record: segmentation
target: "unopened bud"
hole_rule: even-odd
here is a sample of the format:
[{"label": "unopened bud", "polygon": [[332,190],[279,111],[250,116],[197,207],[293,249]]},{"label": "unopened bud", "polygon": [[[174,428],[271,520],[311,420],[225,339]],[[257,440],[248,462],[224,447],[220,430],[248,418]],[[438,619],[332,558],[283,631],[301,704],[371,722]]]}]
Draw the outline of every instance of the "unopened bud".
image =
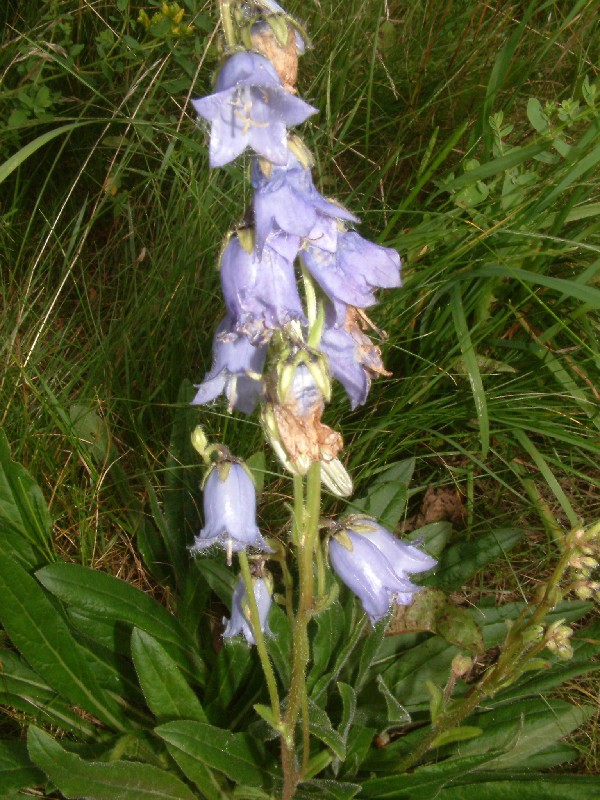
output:
[{"label": "unopened bud", "polygon": [[464,654],[458,654],[453,658],[451,666],[452,674],[457,678],[463,677],[469,673],[473,665],[472,659]]}]

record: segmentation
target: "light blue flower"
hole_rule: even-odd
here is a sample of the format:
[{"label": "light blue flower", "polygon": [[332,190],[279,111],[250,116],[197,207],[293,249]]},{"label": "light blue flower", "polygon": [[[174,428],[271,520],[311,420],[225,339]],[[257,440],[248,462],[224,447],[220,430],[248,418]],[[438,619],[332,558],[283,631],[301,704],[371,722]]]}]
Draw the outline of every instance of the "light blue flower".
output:
[{"label": "light blue flower", "polygon": [[199,390],[192,401],[193,406],[210,402],[223,393],[228,397],[230,411],[234,408],[250,415],[263,395],[263,383],[261,377],[266,355],[266,345],[255,346],[243,335],[231,336],[232,328],[230,316],[226,316],[219,325],[213,340],[213,365],[200,384],[195,387]]},{"label": "light blue flower", "polygon": [[209,154],[211,168],[222,166],[232,161],[248,147],[275,164],[285,164],[288,158],[287,137],[287,128],[301,123],[318,110],[284,89],[275,69],[268,59],[256,53],[246,51],[236,53],[225,62],[218,75],[214,94],[191,101],[198,115],[211,123]]},{"label": "light blue flower", "polygon": [[[250,611],[244,581],[240,578],[235,586],[232,599],[231,620],[223,619],[223,624],[227,623],[223,636],[225,638],[231,638],[241,633],[249,644],[256,644],[255,638],[250,619]],[[253,578],[254,593],[259,613],[261,631],[268,635],[273,635],[268,625],[268,618],[272,602],[272,595],[267,581],[262,578]]]},{"label": "light blue flower", "polygon": [[301,238],[306,238],[318,246],[331,252],[335,251],[337,244],[337,225],[336,220],[341,219],[352,222],[359,222],[358,218],[341,206],[325,199],[315,188],[310,169],[304,167],[290,150],[287,162],[284,166],[274,166],[269,169],[269,176],[265,175],[258,160],[254,160],[251,179],[255,189],[254,204],[254,212],[257,248],[260,253],[266,242],[283,233],[296,237],[299,246]]},{"label": "light blue flower", "polygon": [[200,553],[216,545],[223,547],[230,557],[232,552],[237,552],[250,548],[261,551],[272,552],[264,540],[256,524],[256,494],[254,482],[241,463],[222,462],[212,468],[205,483],[203,492],[204,526],[190,548],[192,554]]},{"label": "light blue flower", "polygon": [[333,303],[336,311],[338,324],[343,324],[346,305],[362,308],[374,305],[377,301],[374,291],[378,288],[393,288],[401,286],[400,270],[401,266],[400,257],[396,250],[378,245],[365,239],[355,232],[348,231],[338,234],[336,252],[320,248],[318,242],[309,242],[306,248],[301,254],[305,265]]},{"label": "light blue flower", "polygon": [[373,625],[386,615],[392,603],[400,605],[409,605],[420,588],[409,580],[408,575],[431,569],[437,562],[417,547],[403,543],[368,517],[353,517],[329,542],[329,558],[334,571],[360,600]]},{"label": "light blue flower", "polygon": [[298,292],[296,276],[291,262],[274,249],[265,247],[260,258],[253,249],[250,254],[241,244],[238,236],[232,236],[222,256],[220,267],[221,283],[226,306],[235,332],[247,336],[251,344],[258,344],[268,340],[273,330],[280,329],[293,320],[299,320],[306,325],[306,319]]}]

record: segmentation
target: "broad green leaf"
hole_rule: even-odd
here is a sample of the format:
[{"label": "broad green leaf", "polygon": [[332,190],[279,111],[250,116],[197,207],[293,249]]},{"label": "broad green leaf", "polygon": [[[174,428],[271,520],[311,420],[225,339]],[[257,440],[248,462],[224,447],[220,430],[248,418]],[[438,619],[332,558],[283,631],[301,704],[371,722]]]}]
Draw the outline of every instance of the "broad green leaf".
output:
[{"label": "broad green leaf", "polygon": [[242,733],[235,733],[210,725],[193,721],[177,721],[158,726],[154,732],[167,743],[170,752],[186,775],[191,776],[196,775],[199,765],[217,770],[236,782],[265,787],[268,777],[260,766],[263,756],[256,740]]},{"label": "broad green leaf", "polygon": [[188,635],[166,609],[149,596],[122,580],[101,572],[73,564],[58,563],[43,568],[36,573],[39,580],[47,589],[67,604],[101,618],[129,623],[156,638],[189,679],[202,685],[205,673],[204,665],[188,643]]},{"label": "broad green leaf", "polygon": [[0,704],[17,708],[29,715],[41,715],[43,720],[81,736],[92,736],[96,733],[94,726],[75,712],[69,704],[61,699],[55,691],[16,654],[7,650],[2,650],[0,654]]},{"label": "broad green leaf", "polygon": [[32,568],[54,559],[52,537],[52,521],[41,489],[23,466],[12,460],[6,434],[0,429],[0,530],[7,551],[17,556],[26,568]]},{"label": "broad green leaf", "polygon": [[387,720],[391,726],[405,725],[411,723],[411,718],[408,712],[401,704],[396,697],[390,690],[386,684],[384,678],[378,674],[376,681],[380,693],[383,697],[385,701],[387,709]]},{"label": "broad green leaf", "polygon": [[[242,687],[246,685],[251,676],[256,671],[252,668],[257,664],[253,657],[253,652],[246,643],[238,637],[224,643],[219,652],[215,663],[210,672],[210,676],[205,693],[205,706],[207,714],[211,720],[217,721],[224,718],[226,711],[239,694]],[[210,705],[206,705],[208,699],[210,699]]]},{"label": "broad green leaf", "polygon": [[273,636],[267,637],[266,643],[269,654],[278,673],[283,685],[289,685],[291,671],[292,655],[292,632],[290,620],[282,608],[277,605],[273,604],[269,614],[269,626],[273,632]]},{"label": "broad green leaf", "polygon": [[373,742],[377,733],[376,729],[355,724],[350,730],[346,742],[346,755],[344,761],[340,764],[338,777],[353,780],[361,767],[368,753],[373,751],[377,752],[373,746]]},{"label": "broad green leaf", "polygon": [[37,786],[44,782],[44,777],[40,770],[32,764],[27,751],[26,742],[17,740],[0,740],[0,790],[6,791]]},{"label": "broad green leaf", "polygon": [[506,776],[504,780],[499,779],[476,783],[472,785],[447,787],[437,797],[441,800],[591,800],[597,793],[599,783],[597,776],[586,776],[554,774],[550,776],[539,774],[532,774],[526,777],[520,775],[518,780],[511,776]]},{"label": "broad green leaf", "polygon": [[245,460],[246,466],[251,470],[256,488],[257,501],[259,501],[263,490],[266,467],[266,459],[264,451],[261,450],[256,452]]},{"label": "broad green leaf", "polygon": [[95,679],[89,666],[84,648],[80,647],[70,632],[63,617],[36,581],[5,553],[0,560],[0,620],[12,641],[31,665],[62,697],[92,713],[108,725],[118,730],[122,730],[123,724],[118,706],[101,688]]},{"label": "broad green leaf", "polygon": [[300,784],[295,796],[299,800],[351,800],[360,792],[361,788],[358,784],[322,779],[314,779]]},{"label": "broad green leaf", "polygon": [[523,535],[523,531],[518,529],[497,529],[481,536],[471,541],[458,542],[447,547],[444,551],[437,566],[431,575],[423,578],[420,583],[447,591],[451,591],[460,587],[481,568],[492,561],[508,553],[516,544]]},{"label": "broad green leaf", "polygon": [[412,604],[405,606],[396,606],[387,629],[387,635],[427,631],[438,634],[453,644],[475,653],[483,653],[484,643],[480,629],[472,615],[465,609],[458,608],[439,590],[428,587],[415,594]]},{"label": "broad green leaf", "polygon": [[69,409],[69,416],[75,432],[82,443],[89,451],[96,463],[103,465],[107,465],[119,456],[112,442],[112,438],[106,421],[102,419],[96,411],[88,405],[77,403],[71,405]]},{"label": "broad green leaf", "polygon": [[338,682],[337,687],[342,699],[342,715],[338,730],[343,741],[345,743],[352,726],[356,712],[357,705],[356,694],[351,686],[342,682]]},{"label": "broad green leaf", "polygon": [[365,798],[389,798],[393,800],[432,800],[441,796],[441,789],[457,778],[464,778],[472,771],[480,767],[490,760],[491,755],[479,755],[466,758],[461,758],[445,761],[440,764],[420,768],[410,774],[401,774],[366,780],[363,784],[363,790]]},{"label": "broad green leaf", "polygon": [[428,524],[414,530],[406,538],[407,541],[415,541],[419,542],[424,550],[435,558],[439,559],[443,551],[446,546],[452,532],[452,524],[448,521],[441,521]]},{"label": "broad green leaf", "polygon": [[176,776],[149,764],[130,761],[115,761],[109,762],[87,761],[75,754],[64,750],[59,743],[43,731],[31,725],[28,735],[28,748],[32,761],[44,771],[65,797],[74,799],[83,798],[87,800],[148,800],[152,798],[156,800],[195,800],[195,796],[187,786]]},{"label": "broad green leaf", "polygon": [[317,628],[312,641],[312,664],[307,679],[307,685],[309,693],[317,681],[326,670],[331,660],[338,649],[338,643],[344,632],[344,614],[339,601],[334,601],[326,609],[318,614],[315,618]]},{"label": "broad green leaf", "polygon": [[333,752],[338,759],[343,760],[345,755],[345,744],[343,736],[333,728],[331,721],[326,712],[314,703],[309,700],[309,726],[311,734],[326,744]]},{"label": "broad green leaf", "polygon": [[531,124],[538,133],[545,133],[549,127],[547,118],[543,111],[540,101],[536,98],[529,98],[527,106],[527,115]]},{"label": "broad green leaf", "polygon": [[159,643],[144,631],[134,629],[131,639],[131,651],[141,687],[149,707],[159,722],[166,722],[178,719],[186,719],[207,722],[206,715],[199,700],[179,670],[176,663]]},{"label": "broad green leaf", "polygon": [[471,716],[468,722],[482,729],[483,735],[476,740],[460,744],[461,756],[475,755],[492,750],[505,750],[488,764],[493,770],[512,768],[519,766],[527,767],[529,758],[546,749],[582,725],[596,710],[591,706],[574,706],[566,702],[544,698],[524,700]]}]

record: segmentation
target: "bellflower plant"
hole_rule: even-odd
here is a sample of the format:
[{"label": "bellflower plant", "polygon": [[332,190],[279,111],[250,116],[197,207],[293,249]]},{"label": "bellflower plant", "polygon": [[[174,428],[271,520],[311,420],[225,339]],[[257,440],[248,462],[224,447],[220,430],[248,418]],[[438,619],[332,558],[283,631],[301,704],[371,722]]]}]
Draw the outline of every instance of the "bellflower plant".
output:
[{"label": "bellflower plant", "polygon": [[[214,365],[199,387],[193,403],[200,406],[226,394],[230,409],[249,413],[260,403],[262,428],[278,459],[294,477],[294,497],[289,539],[268,545],[257,528],[254,486],[243,467],[216,445],[210,445],[199,426],[192,441],[210,469],[204,488],[205,524],[190,550],[197,555],[217,544],[227,551],[229,563],[236,552],[242,576],[233,589],[231,616],[222,635],[228,640],[240,634],[257,649],[268,691],[271,709],[259,711],[280,737],[284,800],[290,800],[307,770],[310,745],[306,675],[310,657],[307,635],[310,619],[335,596],[327,591],[328,557],[335,572],[360,599],[371,623],[383,619],[392,604],[409,605],[419,588],[408,576],[434,568],[436,561],[415,545],[403,544],[369,518],[351,518],[343,524],[327,523],[335,532],[321,538],[320,496],[322,484],[340,498],[352,493],[352,481],[341,460],[343,436],[322,421],[334,378],[343,383],[353,408],[366,401],[372,378],[386,374],[379,349],[364,331],[371,324],[362,309],[376,305],[376,289],[400,287],[400,257],[395,250],[370,242],[347,226],[360,220],[335,200],[323,197],[315,186],[311,169],[315,161],[301,138],[287,129],[303,122],[317,110],[294,95],[300,41],[308,41],[296,22],[278,7],[256,2],[242,5],[223,3],[220,7],[227,44],[213,94],[192,102],[199,116],[210,122],[210,166],[227,164],[249,147],[254,151],[250,179],[254,194],[242,226],[229,236],[220,258],[220,275],[226,313],[213,339]],[[272,590],[264,562],[271,555],[284,575],[284,595],[279,595],[293,630],[290,679],[284,707],[266,642]],[[295,728],[302,723],[302,757],[299,762]]]}]

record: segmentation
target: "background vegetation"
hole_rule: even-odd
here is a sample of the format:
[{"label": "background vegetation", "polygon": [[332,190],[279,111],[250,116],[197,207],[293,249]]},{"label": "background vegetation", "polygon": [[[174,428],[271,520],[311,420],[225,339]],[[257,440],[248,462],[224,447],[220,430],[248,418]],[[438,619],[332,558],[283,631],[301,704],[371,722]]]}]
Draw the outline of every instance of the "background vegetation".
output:
[{"label": "background vegetation", "polygon": [[[305,128],[305,138],[318,154],[319,188],[362,215],[361,232],[399,250],[404,262],[404,289],[389,293],[372,317],[389,334],[383,349],[392,376],[375,384],[368,406],[351,414],[340,392],[327,420],[343,431],[358,496],[381,466],[414,456],[417,466],[401,529],[446,518],[472,542],[499,527],[522,527],[526,534],[511,555],[492,564],[455,597],[467,606],[489,596],[500,605],[529,595],[548,571],[565,530],[600,517],[600,346],[600,172],[600,27],[597,2],[527,2],[330,0],[303,4],[290,0],[287,8],[305,23],[315,46],[301,61],[300,94],[322,110]],[[179,8],[122,0],[58,0],[5,4],[0,51],[0,181],[1,421],[15,460],[24,464],[41,486],[54,524],[54,554],[122,577],[170,605],[170,592],[147,518],[183,475],[199,479],[197,460],[169,450],[174,413],[186,407],[191,387],[210,366],[211,335],[222,313],[215,261],[231,220],[243,218],[246,163],[209,173],[205,133],[196,124],[188,99],[208,93],[217,55],[215,9],[199,0],[181,0]],[[248,456],[260,445],[256,420],[228,417],[219,405],[182,413],[189,428],[201,421]],[[268,460],[268,501],[261,509],[264,530],[276,533],[286,512],[273,499],[288,496],[290,487]],[[575,741],[579,771],[598,772],[597,723],[593,717]],[[573,702],[597,700],[597,684],[578,682],[565,690]],[[199,523],[198,497],[187,497],[187,539]],[[11,710],[1,723],[6,735],[18,735],[20,716]]]}]

